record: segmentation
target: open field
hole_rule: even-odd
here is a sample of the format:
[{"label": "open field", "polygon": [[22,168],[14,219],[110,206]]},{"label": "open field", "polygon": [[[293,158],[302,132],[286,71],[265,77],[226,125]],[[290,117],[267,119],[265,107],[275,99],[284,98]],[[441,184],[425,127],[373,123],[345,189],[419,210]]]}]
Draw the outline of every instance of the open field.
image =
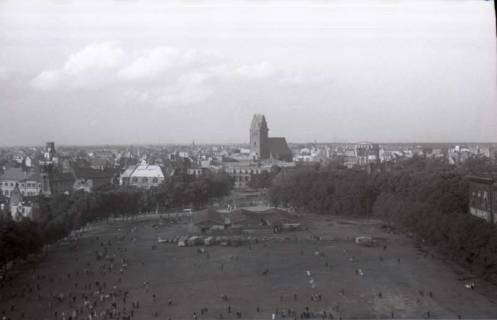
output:
[{"label": "open field", "polygon": [[[164,239],[186,234],[186,224],[159,223],[157,218],[96,224],[75,239],[63,241],[53,247],[39,265],[22,271],[13,281],[4,281],[0,293],[0,311],[12,319],[75,319],[89,319],[90,309],[97,315],[90,319],[110,319],[110,310],[105,317],[103,312],[115,304],[113,319],[192,319],[195,311],[199,319],[271,318],[273,313],[300,319],[307,307],[308,316],[334,318],[459,318],[497,318],[497,288],[473,278],[468,273],[415,245],[412,239],[382,229],[379,220],[347,220],[337,217],[310,216],[303,219],[309,230],[274,234],[262,229],[256,234],[260,238],[267,236],[269,240],[239,247],[209,246],[201,254],[198,247],[181,247],[168,243],[158,243],[158,237]],[[372,247],[359,246],[353,242],[354,236],[369,235],[377,238],[379,245]],[[465,284],[475,282],[475,290],[466,288]]]}]

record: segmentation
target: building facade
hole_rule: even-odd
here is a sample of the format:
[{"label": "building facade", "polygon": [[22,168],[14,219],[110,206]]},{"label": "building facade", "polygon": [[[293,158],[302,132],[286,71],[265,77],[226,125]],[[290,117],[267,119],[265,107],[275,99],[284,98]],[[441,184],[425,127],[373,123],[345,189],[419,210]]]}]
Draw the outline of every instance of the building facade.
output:
[{"label": "building facade", "polygon": [[36,196],[40,193],[42,185],[41,184],[41,178],[40,174],[36,172],[23,170],[23,168],[8,168],[0,178],[0,190],[3,195],[9,199],[17,184],[20,193],[24,196]]},{"label": "building facade", "polygon": [[159,186],[163,182],[165,178],[162,170],[160,166],[156,165],[149,165],[145,163],[141,163],[143,164],[133,166],[129,166],[120,176],[120,185],[133,186],[146,189]]},{"label": "building facade", "polygon": [[253,117],[250,128],[250,149],[256,160],[272,159],[275,160],[291,162],[293,160],[293,156],[284,137],[268,137],[268,133],[269,131],[266,120],[264,115],[260,114],[255,114]]},{"label": "building facade", "polygon": [[10,208],[10,212],[11,216],[14,221],[19,221],[23,219],[29,219],[33,220],[37,216],[38,210],[38,206],[36,202],[29,201],[25,201],[21,192],[17,184],[11,194],[9,206]]},{"label": "building facade", "polygon": [[250,128],[250,149],[255,155],[257,159],[269,159],[268,136],[269,131],[266,120],[264,115],[260,114],[255,114],[253,117]]},{"label": "building facade", "polygon": [[255,163],[251,162],[232,162],[234,163],[225,164],[224,170],[229,176],[233,178],[234,182],[234,188],[244,188],[248,187],[248,183],[250,182],[252,175],[259,174],[265,171],[269,172],[272,167],[263,167]]},{"label": "building facade", "polygon": [[473,176],[469,178],[469,213],[488,222],[497,223],[497,182],[492,176]]}]

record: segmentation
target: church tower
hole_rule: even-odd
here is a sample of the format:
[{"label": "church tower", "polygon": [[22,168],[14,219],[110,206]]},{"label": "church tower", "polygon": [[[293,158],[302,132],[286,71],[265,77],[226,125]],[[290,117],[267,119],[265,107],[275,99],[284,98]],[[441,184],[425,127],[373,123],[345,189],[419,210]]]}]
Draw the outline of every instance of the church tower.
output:
[{"label": "church tower", "polygon": [[40,166],[41,188],[40,193],[46,196],[50,196],[52,194],[50,184],[50,176],[52,169],[51,171],[52,168],[50,164],[43,164],[41,165]]},{"label": "church tower", "polygon": [[269,129],[268,129],[266,120],[263,114],[255,114],[253,117],[250,129],[250,147],[251,151],[255,153],[258,159],[269,159],[268,133]]}]

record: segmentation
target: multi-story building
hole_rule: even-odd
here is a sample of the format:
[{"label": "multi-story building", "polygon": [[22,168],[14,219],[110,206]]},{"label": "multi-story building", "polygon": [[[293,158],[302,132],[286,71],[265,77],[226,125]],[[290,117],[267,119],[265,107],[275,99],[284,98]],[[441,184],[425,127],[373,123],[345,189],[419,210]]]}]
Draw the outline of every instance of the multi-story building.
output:
[{"label": "multi-story building", "polygon": [[469,210],[470,214],[490,222],[497,223],[497,181],[491,175],[483,175],[481,176],[475,176],[469,177]]},{"label": "multi-story building", "polygon": [[234,179],[234,188],[246,188],[251,179],[252,175],[259,174],[265,171],[270,171],[270,167],[263,167],[256,163],[251,162],[247,161],[245,162],[230,162],[223,164],[224,170],[228,175]]},{"label": "multi-story building", "polygon": [[380,162],[380,158],[379,153],[380,149],[378,144],[366,143],[360,143],[355,146],[355,151],[357,159],[357,163],[359,166],[363,166],[368,164],[371,163],[378,163]]},{"label": "multi-story building", "polygon": [[42,185],[41,184],[41,177],[38,172],[30,171],[23,170],[23,168],[8,168],[0,178],[0,189],[3,196],[10,197],[17,184],[21,194],[24,196],[36,196],[40,193]]},{"label": "multi-story building", "polygon": [[253,117],[250,129],[250,147],[251,151],[254,155],[255,159],[270,159],[291,162],[293,157],[291,152],[284,137],[268,137],[268,133],[269,131],[266,120],[264,115],[260,114],[255,114]]},{"label": "multi-story building", "polygon": [[30,219],[38,218],[37,217],[39,207],[37,202],[25,201],[21,192],[17,184],[11,194],[10,201],[10,212],[11,216],[14,221],[19,221],[25,218]]},{"label": "multi-story building", "polygon": [[75,167],[72,171],[74,175],[75,179],[73,186],[73,190],[83,190],[87,192],[90,192],[103,186],[112,185],[114,181],[114,170],[107,169],[105,170],[98,170],[91,168],[79,168]]},{"label": "multi-story building", "polygon": [[129,166],[120,176],[120,185],[136,186],[142,188],[149,188],[159,186],[163,182],[165,178],[162,170],[160,166],[156,165],[149,165],[143,162],[139,165]]}]

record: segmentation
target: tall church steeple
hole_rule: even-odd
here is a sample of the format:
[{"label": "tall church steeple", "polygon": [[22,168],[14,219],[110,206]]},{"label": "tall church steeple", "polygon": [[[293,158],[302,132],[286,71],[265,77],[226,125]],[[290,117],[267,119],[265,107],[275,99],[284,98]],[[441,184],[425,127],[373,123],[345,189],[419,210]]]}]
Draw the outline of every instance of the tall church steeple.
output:
[{"label": "tall church steeple", "polygon": [[269,131],[265,117],[261,114],[255,114],[253,117],[250,129],[250,147],[251,151],[255,153],[258,159],[265,159],[269,158],[268,139],[268,131]]}]

